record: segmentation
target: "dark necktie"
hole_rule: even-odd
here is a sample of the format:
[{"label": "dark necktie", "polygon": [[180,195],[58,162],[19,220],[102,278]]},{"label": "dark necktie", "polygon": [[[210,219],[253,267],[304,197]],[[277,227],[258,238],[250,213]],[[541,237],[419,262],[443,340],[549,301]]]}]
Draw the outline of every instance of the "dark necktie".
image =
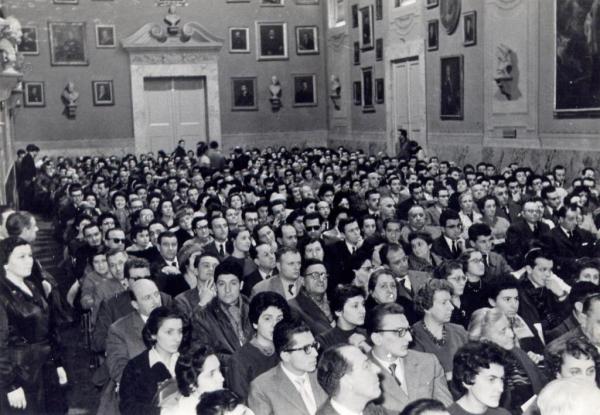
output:
[{"label": "dark necktie", "polygon": [[454,239],[452,242],[452,253],[454,257],[457,257],[458,255],[458,248],[457,243]]},{"label": "dark necktie", "polygon": [[393,377],[399,386],[401,386],[402,385],[401,381],[397,378],[396,373],[397,364],[393,363],[389,365],[389,369]]},{"label": "dark necktie", "polygon": [[483,254],[482,256],[484,263],[484,264],[486,268],[489,267],[488,258],[487,254]]},{"label": "dark necktie", "polygon": [[223,244],[219,244],[219,255],[221,256],[225,256],[223,246]]},{"label": "dark necktie", "polygon": [[294,284],[289,284],[288,286],[288,290],[289,294],[293,296],[294,294]]}]

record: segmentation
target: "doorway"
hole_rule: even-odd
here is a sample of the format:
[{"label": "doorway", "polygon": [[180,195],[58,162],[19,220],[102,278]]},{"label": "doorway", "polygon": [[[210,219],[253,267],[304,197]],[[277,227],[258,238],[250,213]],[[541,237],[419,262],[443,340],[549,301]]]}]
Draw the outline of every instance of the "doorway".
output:
[{"label": "doorway", "polygon": [[178,141],[184,139],[188,146],[199,141],[207,141],[208,134],[207,129],[206,90],[204,77],[178,77],[174,78],[158,77],[156,78],[144,78],[144,100],[146,104],[147,136],[149,150],[155,152],[159,150],[169,151],[175,149]]},{"label": "doorway", "polygon": [[405,58],[395,60],[391,62],[392,87],[392,130],[394,138],[398,136],[397,132],[400,128],[407,130],[409,139],[416,141],[426,149],[426,126],[425,93],[422,70],[422,62],[417,55]]}]

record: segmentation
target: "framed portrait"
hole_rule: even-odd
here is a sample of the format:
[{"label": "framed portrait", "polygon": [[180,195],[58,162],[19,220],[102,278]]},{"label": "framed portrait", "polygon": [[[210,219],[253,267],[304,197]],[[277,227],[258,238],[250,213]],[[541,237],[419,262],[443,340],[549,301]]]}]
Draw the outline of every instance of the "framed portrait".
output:
[{"label": "framed portrait", "polygon": [[373,97],[373,71],[372,67],[362,68],[362,102],[363,112],[374,112]]},{"label": "framed portrait", "polygon": [[357,81],[353,83],[353,95],[354,105],[360,106],[362,102],[362,89],[361,82]]},{"label": "framed portrait", "polygon": [[263,6],[284,6],[284,0],[260,0],[260,5]]},{"label": "framed portrait", "polygon": [[295,3],[298,5],[317,5],[319,4],[319,0],[295,0]]},{"label": "framed portrait", "polygon": [[88,65],[87,49],[86,42],[86,22],[48,22],[49,30],[50,50],[51,64],[54,66],[67,65]]},{"label": "framed portrait", "polygon": [[229,49],[231,53],[250,53],[249,38],[249,28],[241,27],[233,27],[229,29]]},{"label": "framed portrait", "polygon": [[296,51],[298,55],[302,55],[319,54],[319,49],[318,26],[298,26],[295,28],[296,40]]},{"label": "framed portrait", "polygon": [[287,40],[287,24],[282,22],[256,22],[256,32],[257,40],[258,60],[272,60],[287,59],[288,57]]},{"label": "framed portrait", "polygon": [[79,0],[53,0],[53,3],[56,4],[78,4],[79,2]]},{"label": "framed portrait", "polygon": [[96,48],[116,48],[116,43],[115,26],[113,25],[96,25]]},{"label": "framed portrait", "polygon": [[18,46],[18,51],[25,55],[39,55],[39,46],[37,28],[35,27],[22,27],[22,38],[21,42]]},{"label": "framed portrait", "polygon": [[114,105],[114,98],[113,81],[109,80],[105,81],[92,81],[93,102],[94,106],[109,106]]},{"label": "framed portrait", "polygon": [[377,38],[375,44],[375,51],[376,61],[380,61],[383,60],[383,39],[381,38]]},{"label": "framed portrait", "polygon": [[256,77],[237,77],[232,79],[232,111],[254,111],[258,109],[257,100]]},{"label": "framed portrait", "polygon": [[373,10],[373,6],[371,5],[359,9],[359,34],[360,44],[361,50],[368,50],[373,49],[374,45],[374,31]]},{"label": "framed portrait", "polygon": [[384,88],[384,79],[382,78],[377,78],[375,81],[375,100],[377,104],[383,104],[384,102],[384,94],[385,96]]},{"label": "framed portrait", "polygon": [[433,51],[438,50],[439,46],[439,20],[432,20],[428,22],[427,27],[428,31],[427,40],[427,51]]},{"label": "framed portrait", "polygon": [[378,20],[382,20],[383,18],[383,0],[376,0],[375,3],[375,19]]},{"label": "framed portrait", "polygon": [[[597,76],[600,72],[600,50],[597,46],[598,42],[586,42],[588,31],[585,24],[573,26],[573,22],[578,20],[581,16],[594,16],[594,2],[585,4],[574,8],[568,0],[555,0],[555,14],[554,29],[556,38],[554,42],[554,77],[555,81],[554,96],[554,115],[558,118],[600,117],[600,83]],[[514,51],[506,57],[507,64],[516,65]]]},{"label": "framed portrait", "polygon": [[43,82],[31,82],[23,82],[24,90],[24,107],[45,107],[45,90]]},{"label": "framed portrait", "polygon": [[359,24],[358,15],[358,6],[359,5],[355,4],[351,6],[352,22],[352,28],[357,28]]},{"label": "framed portrait", "polygon": [[476,45],[477,39],[477,28],[476,11],[471,11],[463,15],[463,23],[464,43],[463,41],[464,46],[469,46]]},{"label": "framed portrait", "polygon": [[454,56],[441,57],[441,99],[440,116],[442,120],[462,120],[464,112],[463,87],[463,55],[457,55]]},{"label": "framed portrait", "polygon": [[353,61],[354,65],[360,65],[360,47],[359,42],[354,42],[353,47]]},{"label": "framed portrait", "polygon": [[454,33],[460,21],[461,11],[461,0],[441,0],[440,13],[440,18],[442,25],[446,30],[447,34],[450,35]]},{"label": "framed portrait", "polygon": [[294,102],[293,106],[298,107],[316,106],[317,102],[316,79],[316,75],[312,74],[293,75],[294,85]]},{"label": "framed portrait", "polygon": [[439,0],[427,0],[426,3],[426,7],[429,8],[434,8],[438,6],[439,2]]}]

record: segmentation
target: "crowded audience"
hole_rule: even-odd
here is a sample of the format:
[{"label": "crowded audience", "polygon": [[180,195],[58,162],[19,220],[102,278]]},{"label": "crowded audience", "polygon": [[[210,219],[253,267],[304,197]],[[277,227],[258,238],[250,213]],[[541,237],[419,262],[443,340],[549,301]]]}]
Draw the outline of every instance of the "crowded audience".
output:
[{"label": "crowded audience", "polygon": [[[98,157],[42,157],[19,181],[20,210],[0,205],[0,400],[0,414],[66,414],[65,390],[71,380],[64,366],[60,331],[82,320],[94,379],[100,395],[99,414],[252,414],[261,415],[438,414],[469,415],[594,413],[574,396],[586,390],[592,403],[600,393],[600,241],[600,198],[593,168],[572,172],[559,165],[544,173],[516,163],[499,167],[485,162],[462,166],[426,153],[414,141],[402,157],[326,148],[235,149],[226,157],[215,142],[187,152],[183,143],[172,153]],[[48,273],[35,256],[38,221],[52,221],[53,236],[64,249],[59,276]],[[38,147],[27,147],[36,158]]]}]

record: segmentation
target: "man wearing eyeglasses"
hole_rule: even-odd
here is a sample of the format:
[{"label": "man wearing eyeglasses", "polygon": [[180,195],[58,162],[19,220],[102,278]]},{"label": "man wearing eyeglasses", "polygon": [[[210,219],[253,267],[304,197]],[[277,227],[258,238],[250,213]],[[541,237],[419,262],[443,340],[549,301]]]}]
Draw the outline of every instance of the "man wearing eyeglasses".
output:
[{"label": "man wearing eyeglasses", "polygon": [[110,250],[113,249],[119,249],[124,250],[126,245],[126,241],[125,232],[120,228],[113,228],[106,231],[104,241],[105,246]]},{"label": "man wearing eyeglasses", "polygon": [[408,321],[404,314],[404,309],[400,305],[393,303],[377,305],[367,316],[365,326],[368,335],[373,345],[373,349],[369,355],[369,360],[380,367],[382,376],[381,386],[383,397],[382,405],[386,410],[396,413],[403,410],[406,405],[414,400],[426,398],[439,400],[447,406],[454,401],[448,389],[443,370],[437,358],[434,355],[407,349],[412,340]]},{"label": "man wearing eyeglasses", "polygon": [[316,371],[318,352],[320,346],[307,326],[300,320],[281,320],[274,328],[273,339],[275,350],[280,359],[280,364],[264,373],[251,382],[248,404],[254,413],[264,415],[315,415],[318,408],[327,400],[327,395],[318,383]]},{"label": "man wearing eyeglasses", "polygon": [[293,308],[298,311],[300,315],[313,332],[317,335],[321,334],[330,329],[334,320],[326,293],[328,285],[328,272],[323,262],[315,259],[309,259],[304,262],[303,285],[299,292],[297,297],[289,301],[289,305]]}]

